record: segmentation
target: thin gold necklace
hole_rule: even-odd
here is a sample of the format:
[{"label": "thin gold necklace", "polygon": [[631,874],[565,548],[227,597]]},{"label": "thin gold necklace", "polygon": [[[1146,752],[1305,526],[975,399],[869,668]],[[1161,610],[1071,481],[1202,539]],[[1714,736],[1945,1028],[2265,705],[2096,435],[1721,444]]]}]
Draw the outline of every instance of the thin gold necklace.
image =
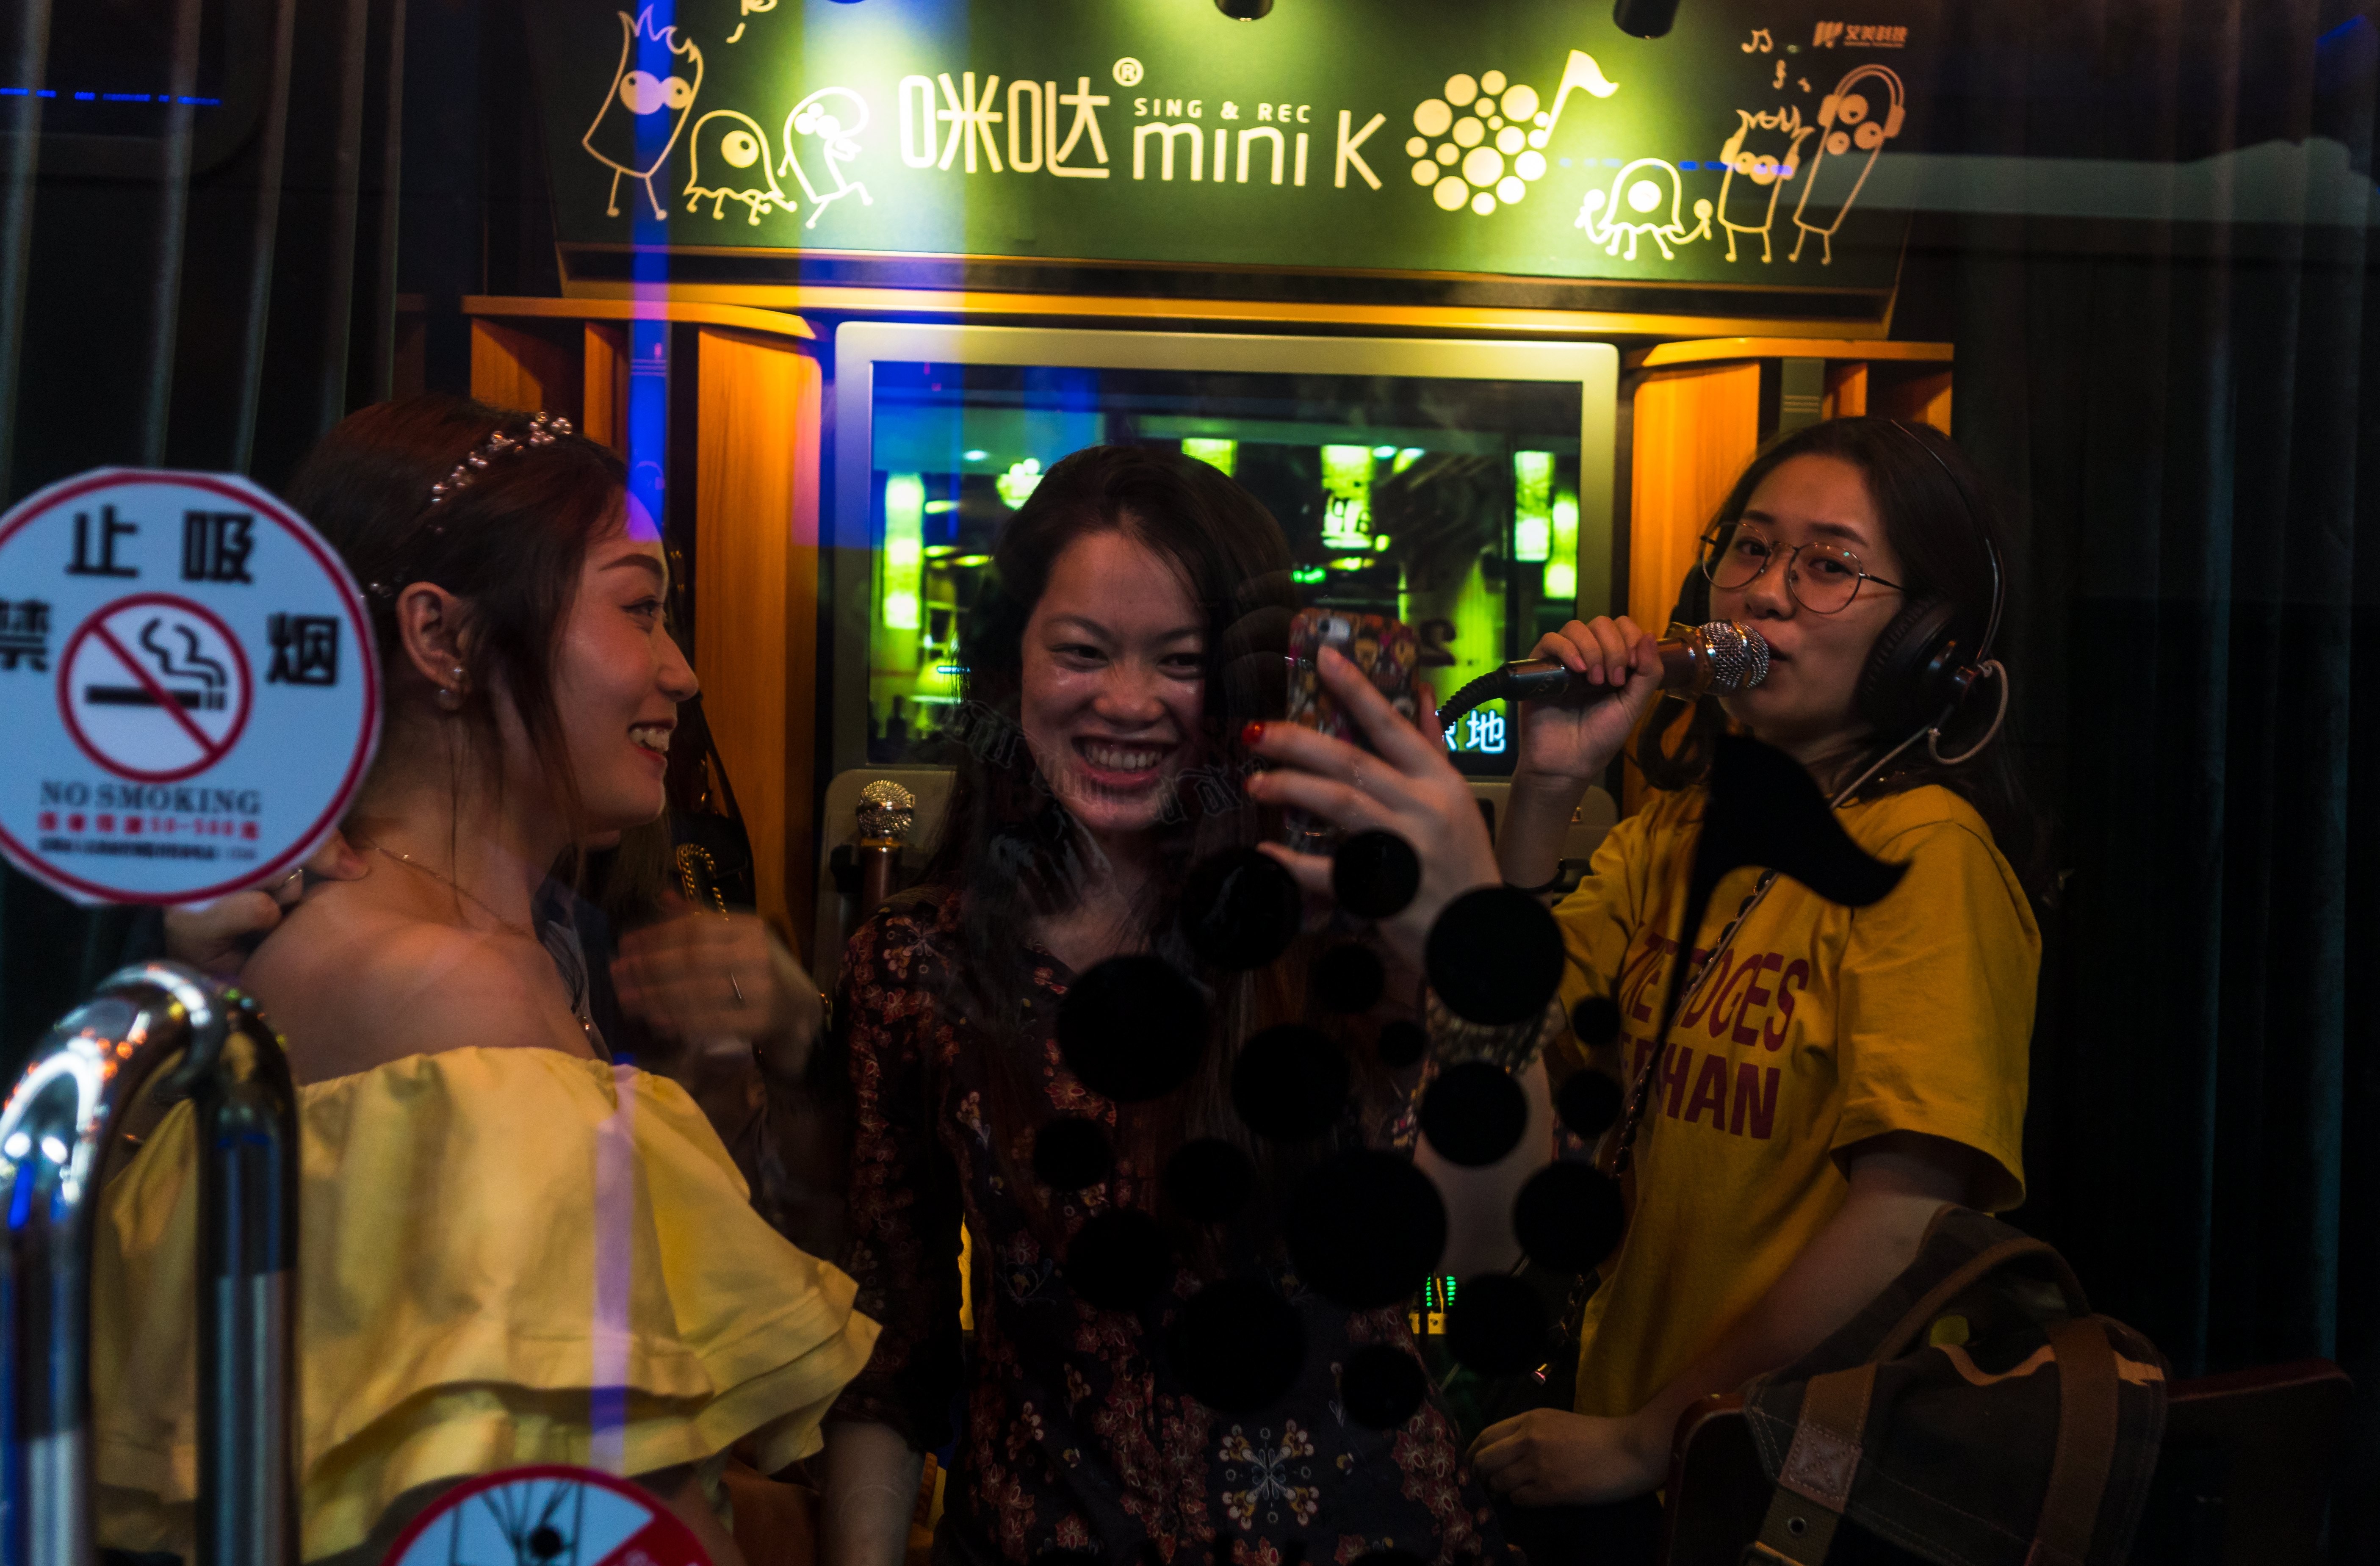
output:
[{"label": "thin gold necklace", "polygon": [[504,928],[536,942],[538,939],[533,929],[507,918],[484,901],[450,877],[413,859],[409,855],[396,853],[374,842],[358,839],[367,848],[440,881],[477,906]]}]

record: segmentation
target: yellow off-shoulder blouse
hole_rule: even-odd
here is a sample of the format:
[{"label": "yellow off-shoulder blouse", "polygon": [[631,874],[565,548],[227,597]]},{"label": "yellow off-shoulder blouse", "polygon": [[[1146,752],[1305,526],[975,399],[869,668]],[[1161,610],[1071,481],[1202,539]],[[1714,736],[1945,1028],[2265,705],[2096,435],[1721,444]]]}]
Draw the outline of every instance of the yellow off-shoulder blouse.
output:
[{"label": "yellow off-shoulder blouse", "polygon": [[[854,1281],[784,1241],[755,1214],[726,1150],[685,1091],[670,1081],[547,1050],[466,1048],[403,1060],[300,1089],[299,1338],[301,1557],[312,1560],[362,1544],[388,1503],[418,1485],[516,1464],[590,1462],[592,1387],[625,1379],[625,1473],[709,1462],[748,1436],[763,1473],[817,1451],[822,1414],[868,1358],[879,1328],[854,1308]],[[104,1193],[94,1264],[95,1453],[103,1542],[130,1549],[188,1548],[197,1482],[195,1278],[198,1231],[191,1109],[178,1105]]]}]

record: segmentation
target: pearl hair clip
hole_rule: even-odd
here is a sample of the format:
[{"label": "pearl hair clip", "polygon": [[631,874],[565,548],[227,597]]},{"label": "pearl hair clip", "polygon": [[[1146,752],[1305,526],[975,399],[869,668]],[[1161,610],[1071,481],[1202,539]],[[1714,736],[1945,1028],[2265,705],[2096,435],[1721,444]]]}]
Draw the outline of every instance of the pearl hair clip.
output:
[{"label": "pearl hair clip", "polygon": [[498,457],[527,447],[545,446],[576,431],[569,419],[540,411],[532,416],[523,434],[516,437],[498,429],[454,467],[443,481],[432,487],[429,504],[434,506],[474,481]]},{"label": "pearl hair clip", "polygon": [[[487,437],[431,490],[428,504],[430,518],[407,535],[407,544],[425,531],[432,537],[443,536],[443,525],[435,519],[434,508],[476,480],[498,457],[528,448],[551,445],[560,438],[577,433],[569,418],[540,411],[531,416],[524,431],[517,436],[499,429]],[[375,581],[366,584],[367,592],[382,599],[393,599],[398,588],[393,583]]]}]

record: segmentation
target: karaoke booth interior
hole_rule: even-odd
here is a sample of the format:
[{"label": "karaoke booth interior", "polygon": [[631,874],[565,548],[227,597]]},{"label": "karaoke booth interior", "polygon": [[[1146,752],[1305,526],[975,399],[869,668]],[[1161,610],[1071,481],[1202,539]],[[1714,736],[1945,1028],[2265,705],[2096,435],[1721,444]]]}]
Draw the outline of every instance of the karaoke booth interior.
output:
[{"label": "karaoke booth interior", "polygon": [[[1002,528],[1060,457],[1094,443],[1151,444],[1212,464],[1258,497],[1287,534],[1299,601],[1402,621],[1439,695],[1519,657],[1568,620],[1625,613],[1658,635],[1690,601],[1713,514],[1765,444],[1820,420],[1864,413],[1955,437],[2008,522],[2010,748],[2051,830],[2022,1227],[2058,1244],[2102,1308],[2146,1332],[2172,1364],[2168,1447],[2143,1526],[2204,1560],[2365,1560],[2380,1545],[2380,1045],[2357,977],[2374,951],[2380,831],[2349,802],[2380,776],[2370,683],[2355,679],[2380,571],[2373,169],[2380,30],[2350,0],[2230,9],[2205,0],[1621,3],[1620,17],[1553,0],[624,0],[617,7],[542,0],[134,0],[89,9],[18,0],[0,92],[0,470],[9,499],[108,463],[248,472],[272,485],[346,412],[422,390],[563,416],[620,456],[674,563],[675,630],[700,682],[710,755],[674,783],[729,883],[831,992],[846,937],[924,865],[950,795],[971,651]],[[0,890],[0,1062],[8,1067],[154,928],[152,911],[73,908],[11,869]],[[1737,1412],[1680,1432],[1671,1560],[1735,1559],[1772,1488]],[[1516,716],[1488,700],[1447,729],[1447,747],[1494,829],[1513,764]],[[1649,787],[1624,761],[1580,806],[1561,854],[1569,883]],[[861,796],[880,781],[909,797],[896,832]],[[1433,1278],[1412,1322],[1436,1334],[1446,1284]]]}]

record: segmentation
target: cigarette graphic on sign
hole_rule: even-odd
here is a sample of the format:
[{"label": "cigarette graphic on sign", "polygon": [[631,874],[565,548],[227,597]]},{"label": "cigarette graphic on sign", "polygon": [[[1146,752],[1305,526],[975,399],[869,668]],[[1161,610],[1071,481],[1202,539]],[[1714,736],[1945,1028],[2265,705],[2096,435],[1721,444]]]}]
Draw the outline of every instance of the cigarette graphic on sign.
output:
[{"label": "cigarette graphic on sign", "polygon": [[60,664],[60,707],[69,734],[88,758],[118,777],[147,783],[188,779],[212,767],[228,753],[245,726],[252,698],[249,668],[235,637],[212,613],[191,600],[152,592],[121,599],[91,614],[69,637]]},{"label": "cigarette graphic on sign", "polygon": [[[221,662],[203,655],[201,637],[187,624],[176,623],[170,632],[182,646],[178,655],[159,644],[158,636],[167,624],[161,614],[146,621],[137,641],[164,680],[132,685],[94,684],[85,687],[84,699],[91,705],[108,706],[157,707],[170,703],[188,710],[219,710],[224,709],[227,674]],[[197,686],[171,683],[184,680],[196,680]]]}]

